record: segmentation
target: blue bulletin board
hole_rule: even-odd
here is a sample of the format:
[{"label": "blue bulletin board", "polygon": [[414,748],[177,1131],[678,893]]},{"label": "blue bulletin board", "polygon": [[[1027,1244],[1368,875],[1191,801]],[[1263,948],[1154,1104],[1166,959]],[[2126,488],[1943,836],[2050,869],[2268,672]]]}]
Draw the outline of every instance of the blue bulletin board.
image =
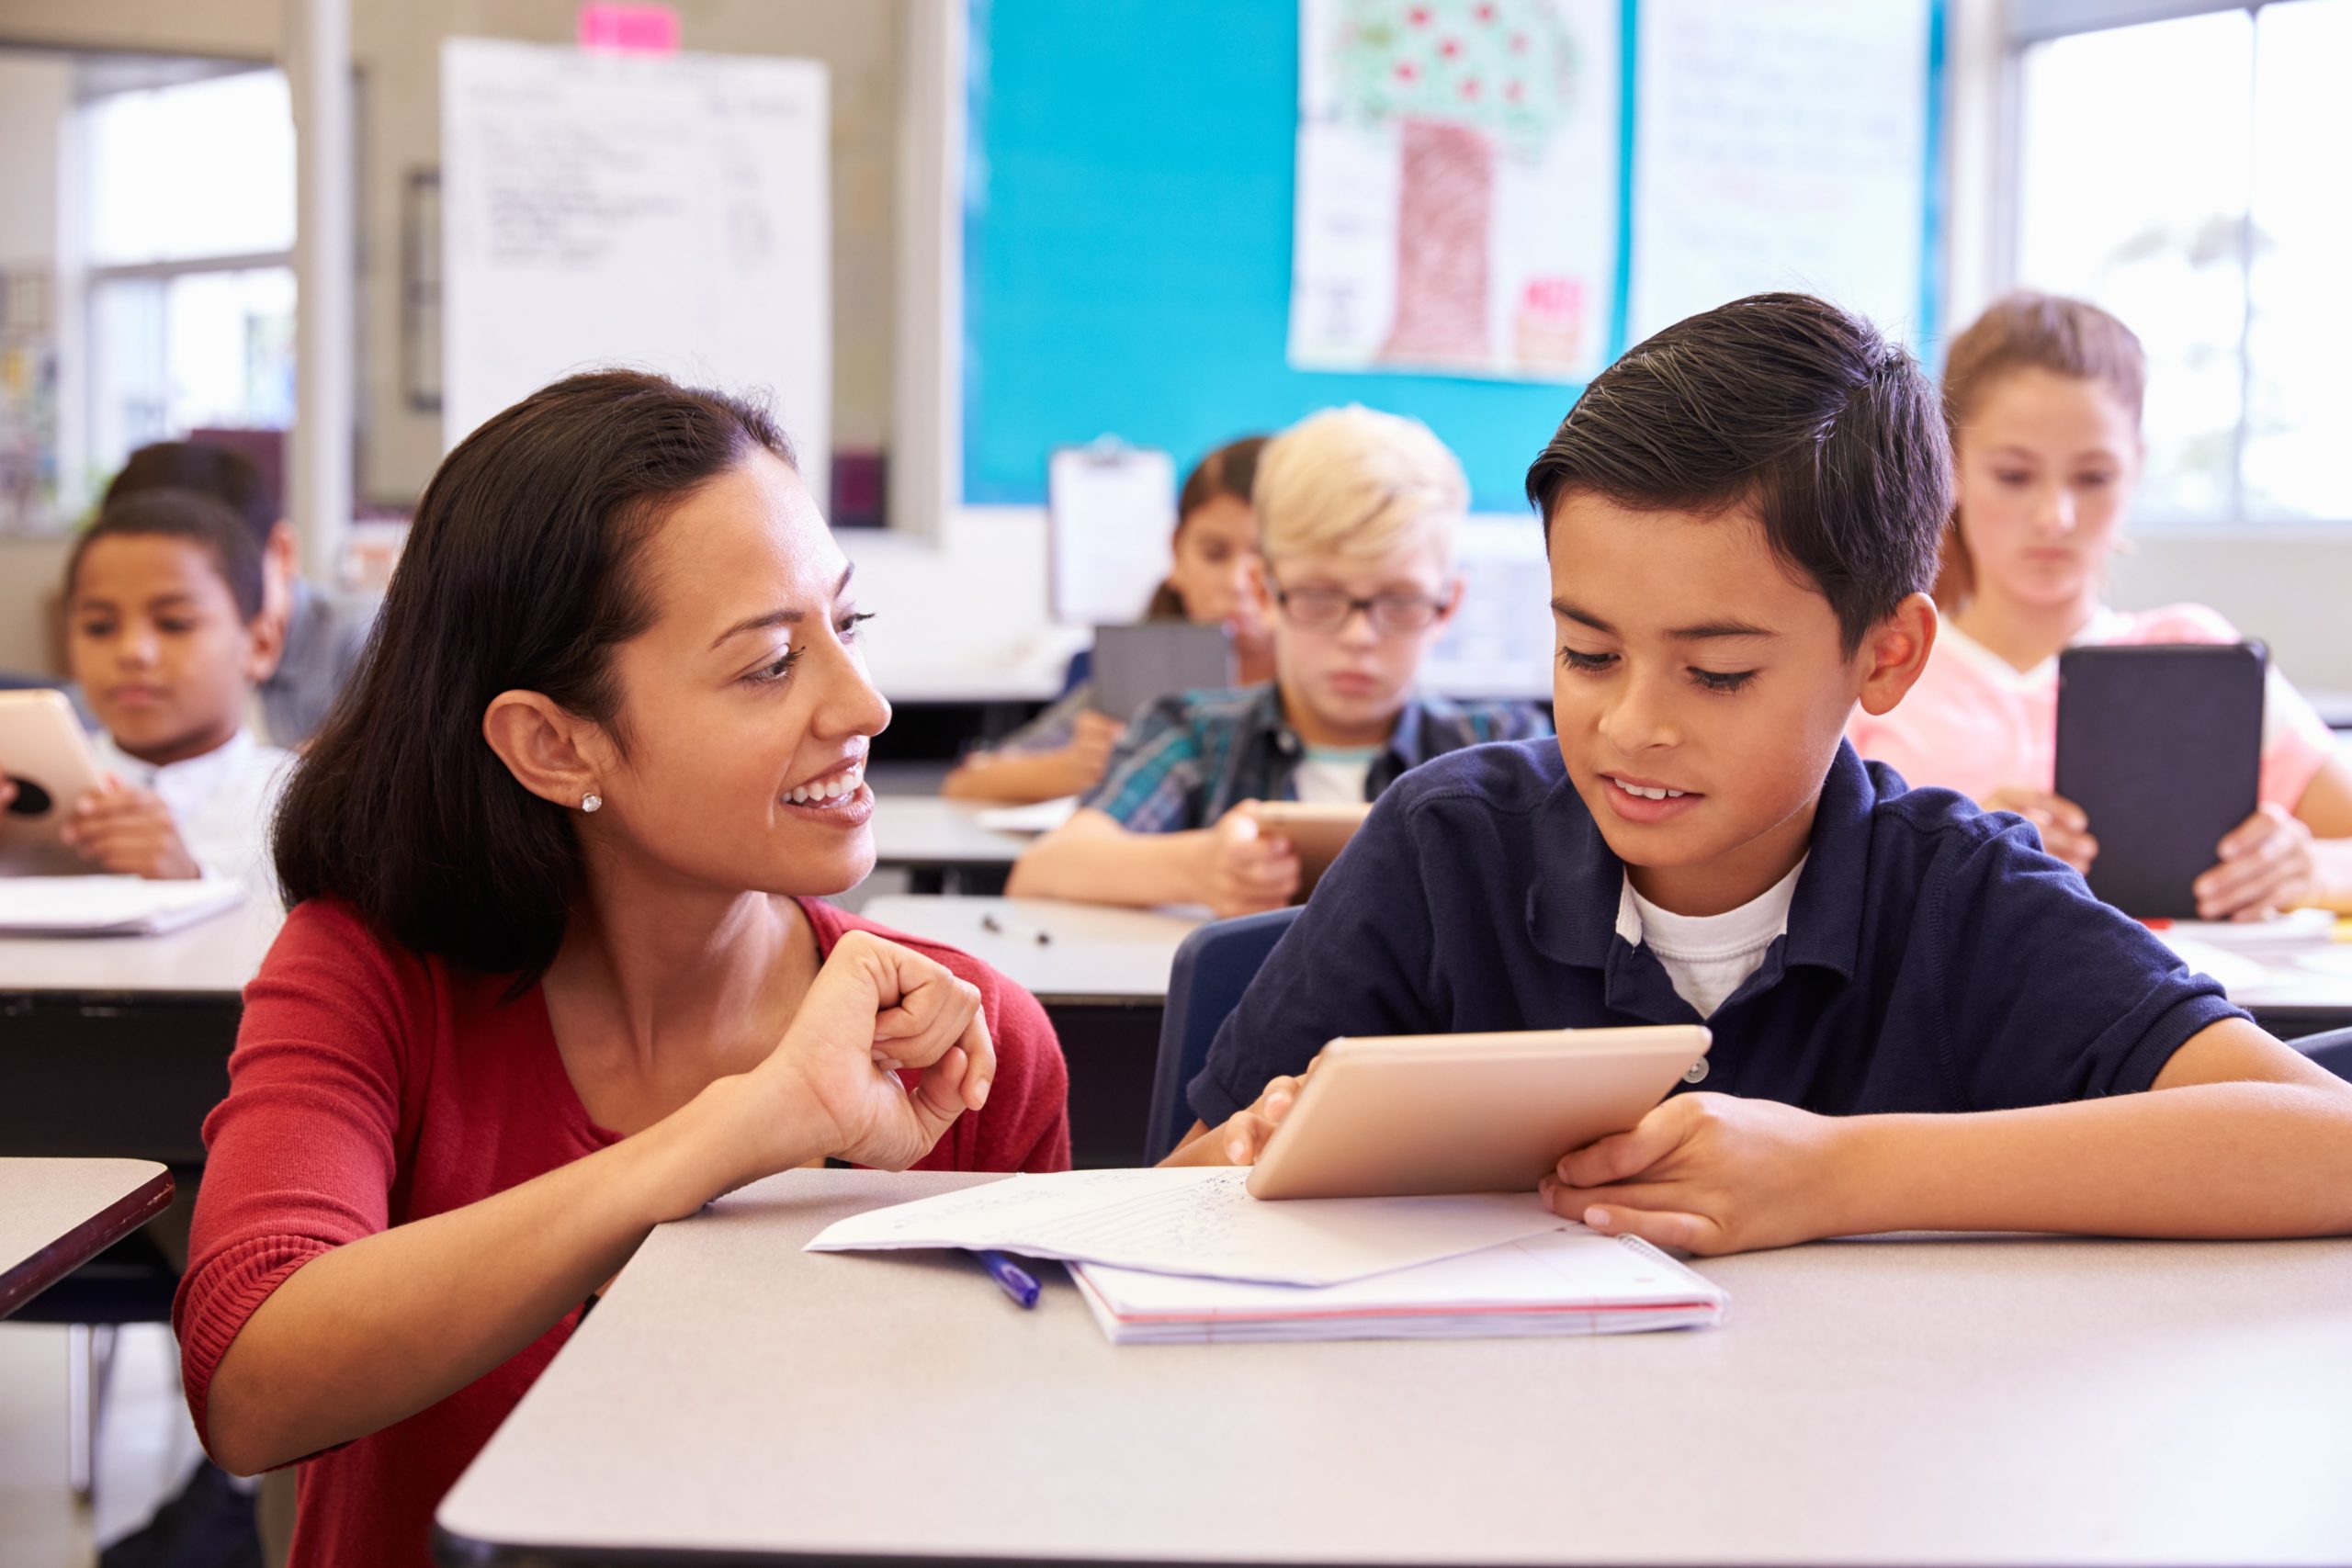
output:
[{"label": "blue bulletin board", "polygon": [[[1302,371],[1287,362],[1300,63],[1299,7],[1286,0],[970,0],[967,164],[964,226],[963,495],[967,504],[1042,504],[1050,451],[1106,434],[1173,453],[1180,468],[1236,434],[1280,428],[1323,406],[1358,401],[1425,420],[1464,461],[1478,511],[1519,511],[1524,470],[1574,401],[1578,386],[1424,375]],[[1915,347],[1936,322],[1943,21],[1938,0],[1915,0],[1927,14],[1927,47],[1915,81],[1922,144],[1920,277]],[[1634,263],[1641,0],[1622,0],[1620,244],[1607,353],[1624,348]]]}]

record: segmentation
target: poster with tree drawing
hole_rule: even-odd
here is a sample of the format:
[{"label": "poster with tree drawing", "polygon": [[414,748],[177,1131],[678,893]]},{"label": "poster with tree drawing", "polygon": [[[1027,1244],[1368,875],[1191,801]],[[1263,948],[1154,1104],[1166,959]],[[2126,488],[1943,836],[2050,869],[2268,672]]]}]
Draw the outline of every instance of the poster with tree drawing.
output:
[{"label": "poster with tree drawing", "polygon": [[1619,48],[1616,0],[1302,0],[1300,107],[1290,360],[1301,368],[1400,370],[1541,380],[1582,380],[1604,362],[1618,246]]}]

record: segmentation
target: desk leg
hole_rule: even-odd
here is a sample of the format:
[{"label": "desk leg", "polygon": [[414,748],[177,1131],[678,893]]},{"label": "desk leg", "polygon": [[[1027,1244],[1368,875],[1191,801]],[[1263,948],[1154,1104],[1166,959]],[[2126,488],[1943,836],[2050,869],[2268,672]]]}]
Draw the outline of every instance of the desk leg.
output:
[{"label": "desk leg", "polygon": [[1129,1005],[1047,1001],[1045,1008],[1060,1041],[1069,1069],[1073,1165],[1082,1168],[1138,1165],[1143,1162],[1162,1010],[1158,1003]]}]

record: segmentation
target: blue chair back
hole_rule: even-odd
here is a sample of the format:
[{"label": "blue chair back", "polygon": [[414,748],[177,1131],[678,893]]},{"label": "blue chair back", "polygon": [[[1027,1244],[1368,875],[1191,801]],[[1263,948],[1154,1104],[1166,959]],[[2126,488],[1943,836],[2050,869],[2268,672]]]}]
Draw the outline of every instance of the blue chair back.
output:
[{"label": "blue chair back", "polygon": [[1269,954],[1300,911],[1297,906],[1213,922],[1196,929],[1182,941],[1172,962],[1157,1062],[1146,1145],[1146,1163],[1156,1164],[1173,1150],[1196,1119],[1185,1098],[1185,1087],[1202,1070],[1216,1031],[1236,1006]]},{"label": "blue chair back", "polygon": [[2352,1028],[2345,1028],[2290,1040],[2288,1043],[2341,1078],[2352,1080]]}]

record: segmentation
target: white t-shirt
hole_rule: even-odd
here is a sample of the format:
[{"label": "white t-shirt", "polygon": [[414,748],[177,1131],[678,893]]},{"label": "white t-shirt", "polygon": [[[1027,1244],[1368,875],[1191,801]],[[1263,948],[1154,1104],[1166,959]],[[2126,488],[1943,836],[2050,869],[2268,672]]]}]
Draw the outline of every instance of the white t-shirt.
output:
[{"label": "white t-shirt", "polygon": [[1343,749],[1308,746],[1295,770],[1293,780],[1296,799],[1303,804],[1363,805],[1371,767],[1380,753],[1379,748]]},{"label": "white t-shirt", "polygon": [[294,758],[289,751],[258,743],[248,730],[240,729],[227,743],[199,756],[160,767],[129,755],[103,732],[92,738],[99,766],[133,786],[155,792],[170,810],[182,841],[206,875],[236,878],[256,887],[271,884],[267,839],[270,822]]},{"label": "white t-shirt", "polygon": [[1710,917],[1683,916],[1664,909],[1640,896],[1627,877],[1623,885],[1616,931],[1630,945],[1648,945],[1668,975],[1675,988],[1702,1017],[1710,1016],[1759,966],[1771,943],[1787,930],[1789,911],[1805,861],[1801,860],[1796,867],[1758,897],[1728,912]]}]

